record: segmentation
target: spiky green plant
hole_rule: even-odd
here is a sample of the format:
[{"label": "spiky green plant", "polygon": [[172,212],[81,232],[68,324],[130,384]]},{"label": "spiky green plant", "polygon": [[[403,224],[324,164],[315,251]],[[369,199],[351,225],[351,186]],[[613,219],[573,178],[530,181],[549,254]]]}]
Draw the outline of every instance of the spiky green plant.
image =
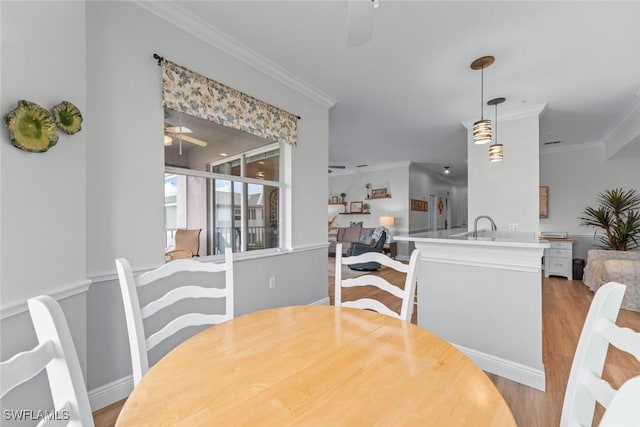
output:
[{"label": "spiky green plant", "polygon": [[633,189],[624,191],[621,187],[611,190],[607,190],[597,196],[598,207],[587,207],[579,218],[581,222],[580,225],[601,228],[605,233],[598,236],[598,240],[602,243],[601,247],[608,249],[624,251],[639,248],[640,232],[640,197]]}]

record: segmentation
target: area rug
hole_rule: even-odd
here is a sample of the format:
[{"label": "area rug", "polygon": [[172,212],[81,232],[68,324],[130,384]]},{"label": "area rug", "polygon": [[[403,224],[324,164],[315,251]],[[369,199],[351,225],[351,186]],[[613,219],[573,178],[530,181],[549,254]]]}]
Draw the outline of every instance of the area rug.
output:
[{"label": "area rug", "polygon": [[[342,273],[342,278],[355,278],[370,272],[364,271],[360,271],[352,270],[346,265],[342,265],[341,271]],[[330,257],[328,260],[328,276],[335,276],[335,269],[336,263],[335,258]]]}]

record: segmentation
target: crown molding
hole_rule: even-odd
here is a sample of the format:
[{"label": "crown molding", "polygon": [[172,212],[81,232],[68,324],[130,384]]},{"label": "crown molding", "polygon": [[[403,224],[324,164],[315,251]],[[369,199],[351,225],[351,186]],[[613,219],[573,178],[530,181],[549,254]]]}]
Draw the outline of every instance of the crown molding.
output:
[{"label": "crown molding", "polygon": [[[527,117],[536,116],[542,116],[545,112],[548,104],[546,103],[529,106],[512,110],[509,110],[499,113],[497,117],[499,121],[505,121],[518,119]],[[461,122],[463,126],[469,130],[473,129],[473,124],[479,119],[471,119]]]},{"label": "crown molding", "polygon": [[612,141],[631,121],[635,119],[638,114],[640,114],[640,101],[639,99],[633,107],[632,107],[603,139],[605,145],[609,145]]},{"label": "crown molding", "polygon": [[234,57],[257,69],[272,78],[282,83],[327,108],[333,107],[337,101],[265,57],[194,15],[186,11],[174,1],[131,0],[135,4],[143,8],[189,33],[207,42]]}]

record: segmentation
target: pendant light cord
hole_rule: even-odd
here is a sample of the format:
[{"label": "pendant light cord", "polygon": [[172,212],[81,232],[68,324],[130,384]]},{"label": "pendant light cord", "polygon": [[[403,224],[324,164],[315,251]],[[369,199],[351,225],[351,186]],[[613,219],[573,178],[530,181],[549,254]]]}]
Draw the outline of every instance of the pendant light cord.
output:
[{"label": "pendant light cord", "polygon": [[495,106],[495,121],[493,129],[494,129],[494,144],[497,144],[498,127],[497,112],[498,103],[496,103]]},{"label": "pendant light cord", "polygon": [[484,104],[483,99],[483,76],[484,64],[481,69],[481,120],[483,120],[483,108]]}]

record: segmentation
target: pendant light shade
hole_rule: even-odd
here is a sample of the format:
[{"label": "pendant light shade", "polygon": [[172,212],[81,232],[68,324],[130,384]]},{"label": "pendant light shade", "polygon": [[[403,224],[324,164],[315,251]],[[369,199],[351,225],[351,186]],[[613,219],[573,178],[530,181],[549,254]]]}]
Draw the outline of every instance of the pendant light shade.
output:
[{"label": "pendant light shade", "polygon": [[502,161],[504,156],[503,151],[503,145],[498,143],[498,131],[497,108],[498,104],[505,102],[505,98],[496,98],[487,102],[488,105],[495,105],[495,117],[494,140],[493,144],[489,148],[489,156],[490,162],[495,162]]},{"label": "pendant light shade", "polygon": [[492,134],[492,126],[490,120],[484,119],[483,114],[484,107],[483,94],[483,70],[492,64],[495,59],[493,56],[485,56],[474,60],[471,64],[471,70],[481,70],[481,115],[480,120],[476,121],[473,126],[473,139],[475,144],[485,144],[491,142]]},{"label": "pendant light shade", "polygon": [[492,126],[490,120],[482,119],[475,122],[473,126],[473,138],[475,144],[485,144],[491,142],[492,132]]},{"label": "pendant light shade", "polygon": [[490,162],[495,162],[502,161],[503,159],[503,145],[501,144],[492,144],[489,148],[489,156]]}]

